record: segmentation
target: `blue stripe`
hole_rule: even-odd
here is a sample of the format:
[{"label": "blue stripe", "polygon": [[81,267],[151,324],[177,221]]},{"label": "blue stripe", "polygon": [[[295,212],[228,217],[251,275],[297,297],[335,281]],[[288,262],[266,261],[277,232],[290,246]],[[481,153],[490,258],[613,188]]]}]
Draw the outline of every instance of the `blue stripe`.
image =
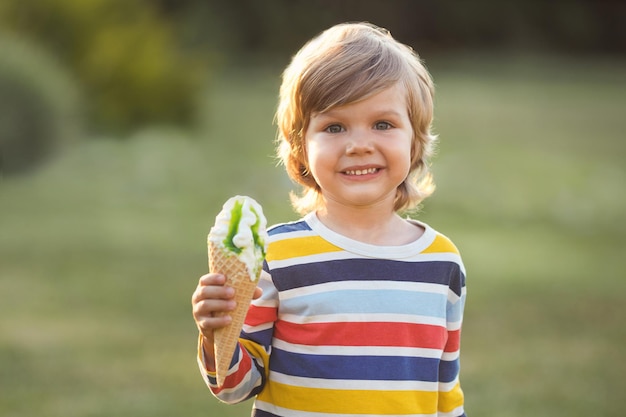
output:
[{"label": "blue stripe", "polygon": [[448,322],[456,322],[461,320],[463,316],[464,303],[465,299],[461,299],[460,301],[453,304],[448,302],[447,313],[447,317],[446,317]]},{"label": "blue stripe", "polygon": [[329,379],[369,380],[421,381],[436,382],[439,360],[435,358],[379,356],[345,356],[323,355],[308,355],[297,353],[292,353],[274,348],[270,366],[272,370],[288,375],[303,377]]},{"label": "blue stripe", "polygon": [[[368,259],[346,259],[325,261],[309,264],[300,264],[282,268],[273,269],[270,261],[270,272],[274,283],[278,290],[281,291],[330,282],[361,280],[365,281],[380,280],[388,280],[404,282],[415,282],[439,284],[448,286],[454,276],[460,284],[460,269],[457,263],[444,261],[406,262],[394,260]],[[453,291],[460,295],[460,286]]]},{"label": "blue stripe", "polygon": [[344,290],[324,292],[286,299],[281,301],[281,313],[295,314],[301,316],[348,313],[387,314],[407,314],[445,318],[446,314],[447,296],[443,294],[424,293],[395,290],[375,289],[377,290]]}]

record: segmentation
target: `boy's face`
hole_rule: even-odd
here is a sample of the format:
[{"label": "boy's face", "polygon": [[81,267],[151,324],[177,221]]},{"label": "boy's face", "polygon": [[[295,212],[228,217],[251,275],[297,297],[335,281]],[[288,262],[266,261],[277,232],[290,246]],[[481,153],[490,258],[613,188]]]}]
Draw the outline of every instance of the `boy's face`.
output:
[{"label": "boy's face", "polygon": [[305,135],[307,159],[309,170],[316,181],[327,204],[336,204],[348,208],[363,208],[387,203],[392,211],[397,188],[409,175],[413,134],[412,126],[408,111],[406,90],[401,84],[397,84],[366,99],[330,110],[325,113],[312,113]]}]

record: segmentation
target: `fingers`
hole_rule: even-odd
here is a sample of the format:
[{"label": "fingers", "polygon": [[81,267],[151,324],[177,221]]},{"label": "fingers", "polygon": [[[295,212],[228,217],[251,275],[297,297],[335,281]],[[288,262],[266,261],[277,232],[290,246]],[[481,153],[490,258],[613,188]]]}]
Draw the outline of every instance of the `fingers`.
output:
[{"label": "fingers", "polygon": [[[193,316],[199,330],[206,338],[212,340],[213,334],[213,330],[229,325],[232,319],[228,313],[234,310],[236,306],[234,299],[235,291],[233,288],[225,285],[226,280],[223,275],[210,273],[202,276],[191,298]],[[253,299],[260,298],[263,292],[261,288],[257,287],[253,295]]]},{"label": "fingers", "polygon": [[227,326],[232,322],[231,316],[227,314],[215,315],[215,316],[199,313],[194,314],[194,318],[199,331],[208,339],[212,340],[214,330]]},{"label": "fingers", "polygon": [[[192,303],[194,303],[194,298],[196,294],[201,287],[206,287],[221,286],[224,291],[222,292],[216,292],[212,290],[209,290],[203,293],[216,295],[217,293],[220,298],[230,298],[234,297],[234,289],[230,287],[224,286],[226,279],[224,275],[218,274],[214,274],[210,273],[202,276],[199,281],[198,288],[197,286],[196,292],[192,298]],[[259,299],[263,293],[263,291],[260,287],[256,287],[253,295],[253,299]],[[197,296],[201,296],[204,294],[198,293]]]},{"label": "fingers", "polygon": [[199,282],[191,298],[193,316],[199,329],[205,337],[212,338],[212,333],[214,329],[223,327],[227,325],[231,322],[231,318],[227,313],[234,310],[236,304],[233,299],[234,293],[234,289],[230,287],[224,286],[225,278],[223,275],[215,274],[206,274],[200,278]]},{"label": "fingers", "polygon": [[199,281],[199,285],[222,285],[226,282],[226,278],[225,276],[221,274],[210,273],[202,276]]}]

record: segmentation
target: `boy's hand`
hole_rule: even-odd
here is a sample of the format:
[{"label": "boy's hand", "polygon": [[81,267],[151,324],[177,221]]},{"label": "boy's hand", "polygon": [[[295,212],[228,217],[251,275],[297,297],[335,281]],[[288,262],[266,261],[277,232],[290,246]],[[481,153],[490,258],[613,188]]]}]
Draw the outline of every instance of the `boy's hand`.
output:
[{"label": "boy's hand", "polygon": [[226,280],[224,276],[220,274],[206,274],[201,277],[191,299],[193,310],[193,316],[199,330],[205,338],[212,342],[214,329],[224,327],[230,323],[231,319],[229,315],[217,316],[214,313],[232,311],[235,307],[235,302],[232,300],[234,296],[234,289],[224,286]]},{"label": "boy's hand", "polygon": [[[231,322],[231,318],[229,314],[219,315],[214,314],[232,311],[235,307],[235,302],[233,299],[235,292],[233,288],[224,285],[226,280],[225,275],[210,273],[201,277],[191,299],[193,317],[200,332],[203,336],[203,345],[205,352],[205,356],[210,363],[206,364],[208,368],[212,367],[214,356],[212,347],[213,345],[213,331],[215,329],[227,326]],[[257,287],[253,297],[255,299],[259,297],[262,293],[261,289]]]}]

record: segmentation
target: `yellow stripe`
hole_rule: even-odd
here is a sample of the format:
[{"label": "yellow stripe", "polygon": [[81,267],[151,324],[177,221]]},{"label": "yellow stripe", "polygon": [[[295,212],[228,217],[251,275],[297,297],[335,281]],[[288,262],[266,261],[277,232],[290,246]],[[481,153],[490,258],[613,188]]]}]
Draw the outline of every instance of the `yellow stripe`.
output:
[{"label": "yellow stripe", "polygon": [[269,356],[266,350],[260,345],[256,343],[246,339],[240,338],[239,341],[246,350],[255,358],[261,358],[265,370],[266,378],[269,374]]},{"label": "yellow stripe", "polygon": [[417,391],[384,391],[384,381],[381,381],[381,390],[337,390],[314,388],[296,387],[268,380],[268,385],[258,397],[259,400],[273,404],[280,407],[307,412],[318,413],[343,414],[437,414],[437,392]]},{"label": "yellow stripe", "polygon": [[428,248],[422,251],[422,253],[454,253],[459,254],[459,252],[455,245],[448,239],[443,236],[438,234],[435,239]]},{"label": "yellow stripe", "polygon": [[451,391],[447,392],[439,392],[439,411],[444,412],[450,412],[463,404],[464,400],[464,395],[458,382]]},{"label": "yellow stripe", "polygon": [[317,236],[313,237],[304,237],[287,239],[270,243],[268,249],[266,259],[268,261],[280,260],[295,257],[299,257],[317,254],[321,253],[341,251],[342,249],[328,242],[320,237]]}]

